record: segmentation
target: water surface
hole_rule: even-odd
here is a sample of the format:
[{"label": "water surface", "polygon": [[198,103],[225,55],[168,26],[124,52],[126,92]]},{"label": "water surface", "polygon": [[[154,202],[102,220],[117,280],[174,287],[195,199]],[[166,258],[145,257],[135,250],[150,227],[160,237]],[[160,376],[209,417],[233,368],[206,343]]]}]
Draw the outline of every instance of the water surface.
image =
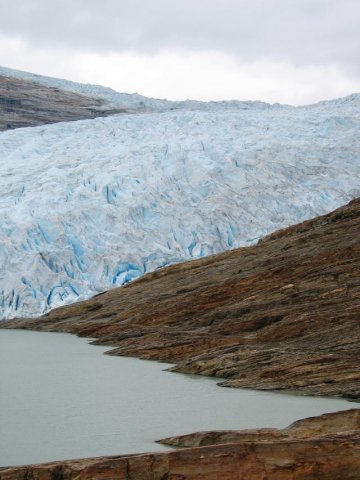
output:
[{"label": "water surface", "polygon": [[253,428],[260,427],[284,427],[295,420],[305,417],[350,408],[352,404],[344,400],[308,397],[248,390],[221,388],[216,385],[219,379],[178,374],[162,371],[170,365],[130,358],[114,357],[102,355],[108,348],[88,345],[86,340],[68,334],[33,332],[14,330],[0,330],[0,466],[15,465],[93,456],[125,454],[166,449],[153,441],[166,437],[204,430]]}]

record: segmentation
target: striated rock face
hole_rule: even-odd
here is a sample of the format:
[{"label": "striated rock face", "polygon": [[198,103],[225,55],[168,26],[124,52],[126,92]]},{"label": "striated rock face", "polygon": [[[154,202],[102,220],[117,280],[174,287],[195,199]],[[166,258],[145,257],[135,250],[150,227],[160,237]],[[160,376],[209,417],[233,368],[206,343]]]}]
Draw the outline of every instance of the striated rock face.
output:
[{"label": "striated rock face", "polygon": [[[346,411],[301,421],[302,437],[296,424],[288,428],[288,435],[292,429],[297,435],[280,440],[275,436],[263,435],[262,431],[253,431],[253,438],[249,440],[241,437],[241,432],[237,432],[231,442],[218,443],[219,438],[209,446],[189,448],[163,453],[87,459],[11,468],[0,468],[0,480],[26,480],[30,479],[45,480],[85,480],[89,479],[148,480],[282,480],[358,480],[360,468],[359,410]],[[343,431],[341,425],[343,419],[349,430]]]},{"label": "striated rock face", "polygon": [[119,113],[123,113],[127,111],[120,108],[114,108],[108,105],[101,99],[88,97],[56,88],[48,87],[32,81],[14,78],[0,75],[0,131],[22,127],[34,126],[65,121],[87,119]]},{"label": "striated rock face", "polygon": [[97,343],[117,347],[109,353],[177,363],[174,371],[222,377],[222,386],[262,389],[289,389],[311,394],[342,396],[359,400],[360,394],[358,361],[360,357],[360,198],[332,213],[283,230],[269,236],[254,247],[243,248],[198,260],[168,267],[149,274],[125,286],[94,297],[88,301],[57,309],[38,319],[3,322],[1,328],[22,328],[68,332],[95,338]]}]

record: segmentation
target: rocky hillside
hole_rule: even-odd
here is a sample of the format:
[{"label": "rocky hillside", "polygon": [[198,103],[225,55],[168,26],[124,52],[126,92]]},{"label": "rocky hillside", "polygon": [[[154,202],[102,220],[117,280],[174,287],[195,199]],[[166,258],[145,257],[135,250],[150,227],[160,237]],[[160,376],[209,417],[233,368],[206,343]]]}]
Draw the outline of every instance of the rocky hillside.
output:
[{"label": "rocky hillside", "polygon": [[172,370],[220,377],[224,386],[263,389],[289,389],[311,394],[342,396],[355,399],[360,399],[360,388],[358,363],[360,353],[360,198],[329,214],[277,232],[265,238],[256,246],[244,248],[165,268],[149,274],[125,286],[94,297],[90,300],[54,310],[37,319],[4,322],[1,327],[69,332],[97,339],[96,343],[114,347],[110,354],[153,359],[177,364]]},{"label": "rocky hillside", "polygon": [[22,127],[34,126],[58,122],[87,119],[119,113],[125,113],[125,109],[115,108],[106,104],[104,100],[97,98],[93,98],[56,88],[45,86],[33,81],[0,75],[0,131]]},{"label": "rocky hillside", "polygon": [[206,439],[202,446],[176,450],[172,452],[123,456],[103,457],[10,468],[0,468],[0,480],[27,480],[31,479],[52,480],[86,480],[90,479],[147,480],[317,480],[359,480],[360,462],[359,410],[350,410],[307,419],[296,423],[282,431],[257,430],[237,432],[228,432],[224,442],[225,432],[215,432],[188,436],[187,443],[191,437]]}]

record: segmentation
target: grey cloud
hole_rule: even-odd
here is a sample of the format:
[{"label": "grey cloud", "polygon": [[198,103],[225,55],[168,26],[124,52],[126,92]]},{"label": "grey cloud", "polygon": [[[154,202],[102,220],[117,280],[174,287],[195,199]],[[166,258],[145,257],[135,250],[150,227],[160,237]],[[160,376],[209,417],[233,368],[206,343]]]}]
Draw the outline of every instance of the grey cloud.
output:
[{"label": "grey cloud", "polygon": [[44,0],[0,0],[0,33],[21,36],[31,44],[51,47],[64,46],[93,51],[112,51],[133,50],[141,52],[156,52],[162,49],[178,48],[188,50],[215,49],[235,54],[240,60],[264,60],[287,61],[293,64],[334,64],[353,72],[360,71],[359,59],[360,43],[360,2],[356,0],[173,0],[64,0],[60,1]]}]

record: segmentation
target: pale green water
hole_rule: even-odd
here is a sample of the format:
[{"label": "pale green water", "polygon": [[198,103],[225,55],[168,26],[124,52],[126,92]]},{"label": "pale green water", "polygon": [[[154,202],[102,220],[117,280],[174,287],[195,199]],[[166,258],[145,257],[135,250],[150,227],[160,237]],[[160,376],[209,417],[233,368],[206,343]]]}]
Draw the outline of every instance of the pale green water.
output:
[{"label": "pale green water", "polygon": [[296,419],[328,412],[351,408],[352,404],[343,400],[295,396],[257,391],[220,388],[216,385],[217,379],[182,375],[162,371],[168,366],[160,363],[102,355],[106,348],[90,346],[86,340],[63,334],[0,330],[0,466],[15,465],[73,458],[163,450],[155,441],[164,437],[204,430],[252,428],[257,427],[284,427]]}]

